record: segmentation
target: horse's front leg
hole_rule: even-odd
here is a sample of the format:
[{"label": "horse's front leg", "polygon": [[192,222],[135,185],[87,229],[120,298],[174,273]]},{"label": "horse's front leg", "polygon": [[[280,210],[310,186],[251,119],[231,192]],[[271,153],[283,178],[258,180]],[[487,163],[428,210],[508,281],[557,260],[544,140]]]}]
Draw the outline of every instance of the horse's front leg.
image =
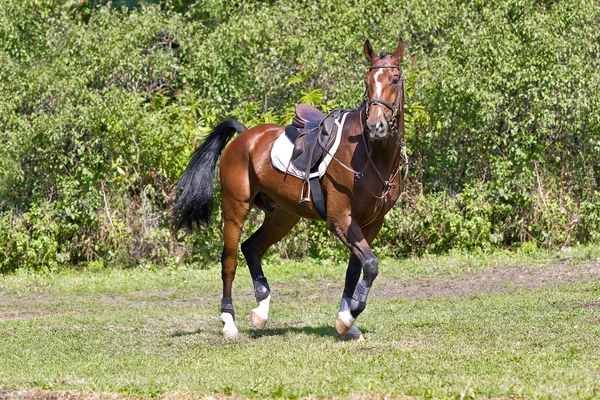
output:
[{"label": "horse's front leg", "polygon": [[[358,282],[352,292],[345,290],[342,299],[339,311],[335,323],[337,332],[341,335],[345,335],[350,339],[362,339],[361,333],[354,325],[356,318],[364,311],[373,282],[378,274],[378,260],[371,251],[369,256],[360,261],[360,266],[363,272],[363,279]],[[355,268],[351,260],[349,267],[350,270]]]},{"label": "horse's front leg", "polygon": [[[358,258],[353,255],[351,255],[346,274],[345,281],[345,285],[338,314],[336,318],[336,329],[340,334],[344,335],[344,338],[350,340],[364,340],[362,333],[353,323],[351,312],[352,297],[359,281],[361,273],[361,264]],[[346,331],[347,326],[344,322],[351,325],[350,329]]]},{"label": "horse's front leg", "polygon": [[[361,332],[353,326],[356,319],[364,309],[373,283],[378,274],[378,260],[369,247],[381,226],[381,222],[377,223],[363,233],[356,221],[352,220],[345,228],[343,224],[332,224],[331,229],[351,251],[351,256],[346,275],[346,281],[339,312],[336,318],[335,325],[338,333],[352,339],[362,339]],[[359,281],[361,270],[363,274],[363,279]]]}]

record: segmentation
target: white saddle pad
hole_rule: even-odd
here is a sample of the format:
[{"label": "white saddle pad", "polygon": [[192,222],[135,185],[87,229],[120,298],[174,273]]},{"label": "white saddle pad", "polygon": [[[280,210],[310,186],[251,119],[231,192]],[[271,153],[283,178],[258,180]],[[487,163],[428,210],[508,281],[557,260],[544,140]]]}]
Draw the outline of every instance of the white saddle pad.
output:
[{"label": "white saddle pad", "polygon": [[[305,179],[305,172],[297,169],[290,162],[294,146],[294,144],[283,131],[273,144],[271,156],[272,165],[278,170],[301,179]],[[333,146],[325,156],[319,165],[317,170],[309,175],[309,178],[322,177],[325,173],[338,148],[341,141],[343,127],[348,113],[346,111],[342,116],[335,121],[335,123],[338,127],[337,135],[334,142]]]}]

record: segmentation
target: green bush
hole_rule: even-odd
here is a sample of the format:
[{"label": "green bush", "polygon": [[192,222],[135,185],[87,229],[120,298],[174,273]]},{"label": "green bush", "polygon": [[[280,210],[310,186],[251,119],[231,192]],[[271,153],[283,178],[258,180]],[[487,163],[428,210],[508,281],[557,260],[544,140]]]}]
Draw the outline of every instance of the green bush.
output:
[{"label": "green bush", "polygon": [[[53,269],[70,265],[142,266],[152,264],[187,263],[202,267],[214,264],[221,252],[220,219],[216,211],[213,225],[197,233],[173,232],[169,212],[173,185],[205,133],[223,118],[233,115],[249,126],[264,122],[287,123],[296,102],[307,102],[324,109],[358,106],[363,96],[365,65],[361,44],[368,37],[377,49],[393,49],[400,34],[408,44],[404,69],[408,79],[407,139],[411,160],[408,190],[390,216],[374,246],[379,254],[392,256],[517,246],[521,241],[552,248],[597,240],[600,224],[600,70],[599,9],[595,2],[547,2],[512,0],[500,3],[425,0],[379,2],[365,1],[180,1],[160,5],[134,1],[79,3],[64,1],[30,0],[0,4],[0,270]],[[347,252],[322,223],[304,221],[273,251],[276,257],[345,258]],[[260,224],[259,212],[250,217],[248,234]]]}]

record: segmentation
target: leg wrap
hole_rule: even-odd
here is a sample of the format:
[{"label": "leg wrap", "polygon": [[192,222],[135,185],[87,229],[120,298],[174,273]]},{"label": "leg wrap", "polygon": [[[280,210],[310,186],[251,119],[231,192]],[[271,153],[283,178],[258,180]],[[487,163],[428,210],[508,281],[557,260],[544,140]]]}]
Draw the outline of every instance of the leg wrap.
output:
[{"label": "leg wrap", "polygon": [[235,317],[234,306],[233,306],[231,298],[222,298],[221,305],[221,312],[223,313],[227,313],[231,314],[234,319]]},{"label": "leg wrap", "polygon": [[362,303],[358,303],[358,305],[356,309],[354,309],[350,310],[350,314],[351,314],[353,318],[357,318],[364,310],[366,307],[366,303],[364,302],[360,302]]},{"label": "leg wrap", "polygon": [[367,287],[365,280],[361,280],[358,284],[352,297],[350,304],[351,315],[355,318],[364,310],[366,306],[366,302],[368,295],[370,291],[370,287]]},{"label": "leg wrap", "polygon": [[351,309],[353,310],[357,308],[359,303],[366,303],[367,298],[371,288],[366,286],[365,280],[361,280],[358,284],[353,295],[351,303]]},{"label": "leg wrap", "polygon": [[253,281],[255,292],[255,298],[260,301],[261,300],[266,299],[270,294],[270,288],[268,284],[267,280],[264,276],[260,276],[255,280]]}]

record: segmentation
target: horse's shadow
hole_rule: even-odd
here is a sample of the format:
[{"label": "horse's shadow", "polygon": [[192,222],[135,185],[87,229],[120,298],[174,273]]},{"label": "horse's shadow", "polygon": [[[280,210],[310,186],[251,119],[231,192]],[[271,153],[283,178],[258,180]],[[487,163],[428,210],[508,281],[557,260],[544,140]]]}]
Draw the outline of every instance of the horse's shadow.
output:
[{"label": "horse's shadow", "polygon": [[[309,326],[297,327],[291,326],[293,327],[286,327],[266,328],[262,330],[250,329],[252,330],[247,331],[251,339],[260,339],[265,337],[278,336],[283,336],[289,334],[303,334],[322,337],[328,337],[342,339],[333,326]],[[172,337],[179,337],[199,334],[203,332],[203,331],[199,329],[194,331],[177,331],[169,335]],[[363,334],[369,331],[362,330]]]},{"label": "horse's shadow", "polygon": [[[256,339],[272,336],[283,336],[289,334],[303,334],[324,337],[330,337],[338,339],[342,338],[332,326],[304,326],[302,327],[288,327],[266,328],[263,330],[251,330],[250,333],[251,338]],[[369,332],[362,330],[363,334]]]}]

